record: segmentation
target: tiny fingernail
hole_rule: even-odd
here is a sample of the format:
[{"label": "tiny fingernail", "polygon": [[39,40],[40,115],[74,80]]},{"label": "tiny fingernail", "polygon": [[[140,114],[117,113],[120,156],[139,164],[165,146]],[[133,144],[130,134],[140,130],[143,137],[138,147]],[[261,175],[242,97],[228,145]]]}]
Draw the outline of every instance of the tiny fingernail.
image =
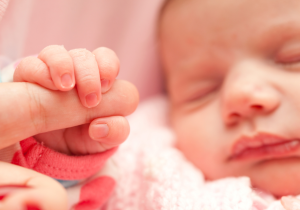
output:
[{"label": "tiny fingernail", "polygon": [[105,137],[107,136],[109,132],[109,128],[107,124],[97,124],[93,125],[93,126],[91,130],[91,135],[96,141],[96,139],[100,139]]},{"label": "tiny fingernail", "polygon": [[101,79],[101,92],[104,93],[108,91],[109,85],[109,80],[105,79]]},{"label": "tiny fingernail", "polygon": [[70,74],[67,73],[61,76],[61,83],[64,88],[69,88],[73,86],[73,83],[72,78]]},{"label": "tiny fingernail", "polygon": [[94,107],[98,105],[98,98],[96,93],[90,93],[92,94],[88,94],[85,98],[86,99],[86,103],[89,108]]}]

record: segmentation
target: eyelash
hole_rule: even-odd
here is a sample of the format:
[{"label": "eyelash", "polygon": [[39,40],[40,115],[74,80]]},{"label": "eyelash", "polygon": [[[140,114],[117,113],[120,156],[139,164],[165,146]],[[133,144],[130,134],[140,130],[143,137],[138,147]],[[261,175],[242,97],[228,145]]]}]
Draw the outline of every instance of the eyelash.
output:
[{"label": "eyelash", "polygon": [[[205,97],[218,90],[220,85],[217,85],[207,88],[203,91],[203,90],[199,91],[195,94],[196,95],[191,97],[187,100],[190,101],[194,101],[204,99]],[[200,92],[202,93],[199,93]]]},{"label": "eyelash", "polygon": [[275,59],[276,63],[284,67],[285,69],[290,70],[300,70],[300,54],[298,55],[291,57],[293,58],[287,59],[281,59],[279,58]]}]

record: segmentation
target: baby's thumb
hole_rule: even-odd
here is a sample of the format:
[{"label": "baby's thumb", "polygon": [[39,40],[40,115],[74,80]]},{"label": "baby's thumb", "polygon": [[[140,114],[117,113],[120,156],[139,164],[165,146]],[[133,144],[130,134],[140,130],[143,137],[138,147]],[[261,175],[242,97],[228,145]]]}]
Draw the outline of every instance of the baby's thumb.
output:
[{"label": "baby's thumb", "polygon": [[300,210],[300,200],[294,197],[290,196],[285,196],[281,198],[281,203],[286,210]]}]

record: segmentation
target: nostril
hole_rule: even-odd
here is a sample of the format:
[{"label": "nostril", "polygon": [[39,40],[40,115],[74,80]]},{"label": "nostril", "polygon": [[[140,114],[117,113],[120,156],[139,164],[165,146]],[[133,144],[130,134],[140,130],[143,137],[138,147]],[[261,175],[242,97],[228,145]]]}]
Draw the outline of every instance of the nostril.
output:
[{"label": "nostril", "polygon": [[231,113],[228,117],[228,124],[232,125],[236,125],[234,124],[238,123],[239,120],[241,116],[239,115],[241,114],[235,113]]},{"label": "nostril", "polygon": [[263,106],[259,105],[251,105],[251,109],[253,109],[259,111],[263,110]]}]

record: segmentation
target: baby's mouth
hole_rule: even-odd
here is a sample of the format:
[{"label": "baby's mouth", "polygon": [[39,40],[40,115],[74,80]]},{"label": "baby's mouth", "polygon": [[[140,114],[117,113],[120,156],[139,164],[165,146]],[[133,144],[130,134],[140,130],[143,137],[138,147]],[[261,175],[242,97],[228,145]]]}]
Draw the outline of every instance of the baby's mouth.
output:
[{"label": "baby's mouth", "polygon": [[299,148],[300,144],[300,139],[287,139],[274,135],[263,133],[261,133],[253,137],[245,137],[245,136],[241,138],[233,145],[230,160],[262,159],[266,159],[275,158],[285,157],[292,154]]}]

